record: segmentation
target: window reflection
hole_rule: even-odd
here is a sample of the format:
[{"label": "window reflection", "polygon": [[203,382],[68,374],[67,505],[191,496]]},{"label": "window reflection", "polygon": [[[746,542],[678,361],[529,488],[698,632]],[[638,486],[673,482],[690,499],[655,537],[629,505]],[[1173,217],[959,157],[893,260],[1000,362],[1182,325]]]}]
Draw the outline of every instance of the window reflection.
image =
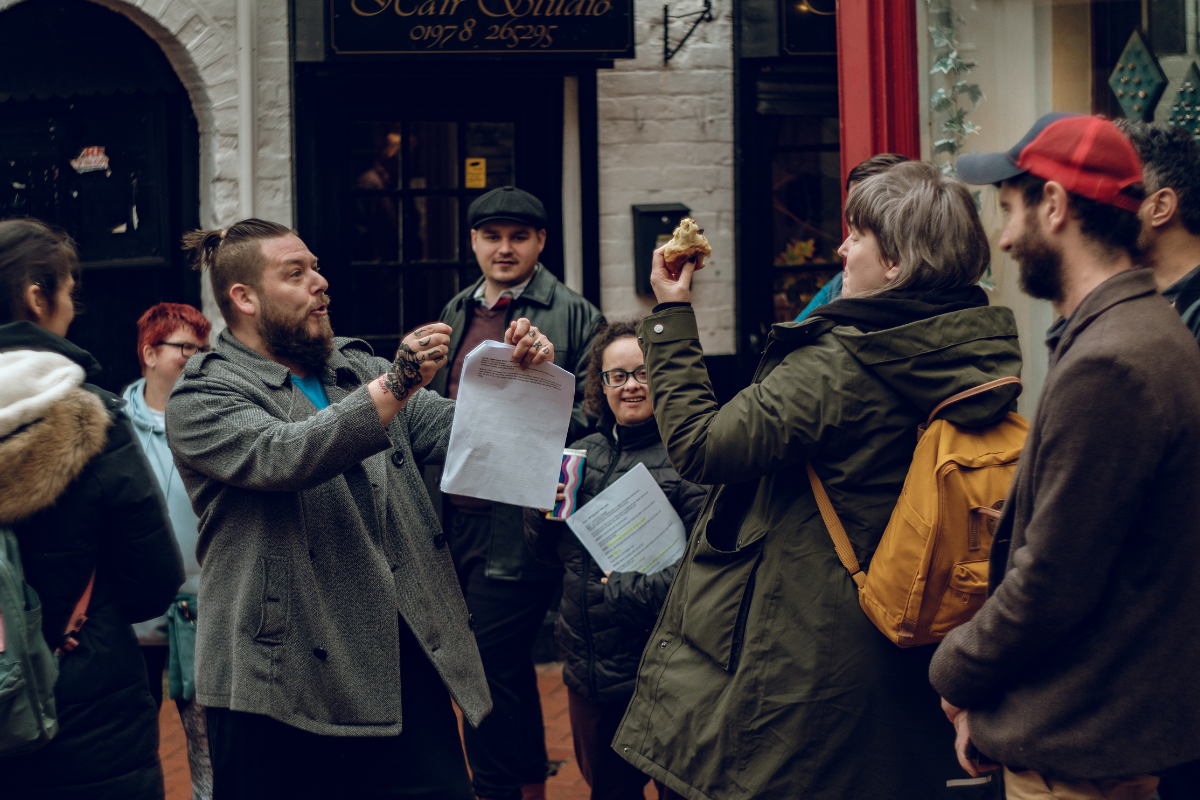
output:
[{"label": "window reflection", "polygon": [[458,259],[458,202],[456,197],[432,196],[418,196],[413,199],[415,217],[416,236],[418,252],[406,252],[406,261],[452,261]]},{"label": "window reflection", "polygon": [[410,126],[410,133],[407,145],[408,165],[408,185],[410,189],[454,189],[458,187],[457,122],[413,122]]},{"label": "window reflection", "polygon": [[367,122],[354,125],[352,129],[351,159],[354,166],[355,188],[372,194],[356,193],[353,211],[353,239],[351,256],[353,260],[374,262],[399,260],[401,240],[400,211],[396,197],[377,194],[398,188],[400,178],[402,134],[399,123]]},{"label": "window reflection", "polygon": [[772,187],[774,266],[773,292],[776,322],[793,320],[824,284],[841,270],[836,251],[842,240],[841,209],[840,155],[837,150],[838,120],[834,117],[781,116],[775,118],[775,145],[772,160]]}]

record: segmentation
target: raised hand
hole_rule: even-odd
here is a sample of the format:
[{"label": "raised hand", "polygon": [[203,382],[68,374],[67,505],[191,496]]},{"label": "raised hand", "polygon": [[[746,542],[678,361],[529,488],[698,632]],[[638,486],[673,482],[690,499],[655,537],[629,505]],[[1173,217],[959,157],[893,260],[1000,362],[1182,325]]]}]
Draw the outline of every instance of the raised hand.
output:
[{"label": "raised hand", "polygon": [[381,385],[398,401],[403,402],[415,391],[427,385],[438,371],[448,361],[448,351],[452,329],[443,323],[438,322],[421,326],[406,336],[402,341],[391,370],[380,378]]},{"label": "raised hand", "polygon": [[677,272],[667,266],[664,255],[667,245],[664,245],[653,252],[650,282],[658,303],[675,302],[690,302],[690,289],[694,272],[698,269],[695,258],[683,263]]},{"label": "raised hand", "polygon": [[523,370],[554,359],[554,344],[524,317],[511,322],[504,336],[504,343],[517,346],[510,358]]}]

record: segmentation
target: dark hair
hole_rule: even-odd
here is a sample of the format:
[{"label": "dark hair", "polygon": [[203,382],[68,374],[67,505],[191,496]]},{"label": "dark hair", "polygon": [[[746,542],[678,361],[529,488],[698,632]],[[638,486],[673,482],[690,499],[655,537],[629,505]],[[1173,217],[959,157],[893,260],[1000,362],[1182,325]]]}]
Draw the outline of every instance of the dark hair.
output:
[{"label": "dark hair", "polygon": [[1151,123],[1119,118],[1115,123],[1132,144],[1142,164],[1146,193],[1153,193],[1165,188],[1171,188],[1178,197],[1179,215],[1184,226],[1190,234],[1200,236],[1200,147],[1186,129],[1159,122]]},{"label": "dark hair", "polygon": [[601,418],[607,405],[604,394],[604,388],[601,375],[604,351],[614,342],[622,338],[637,337],[636,327],[640,320],[626,322],[620,321],[603,323],[598,331],[591,347],[587,368],[584,404],[585,413],[594,418]]},{"label": "dark hair", "polygon": [[[1138,244],[1141,230],[1141,222],[1136,212],[1090,199],[1068,191],[1069,207],[1072,217],[1080,221],[1082,233],[1112,255],[1121,250],[1137,261],[1142,253]],[[1042,202],[1046,180],[1027,172],[1005,182],[1020,190],[1027,211],[1036,207]],[[1141,184],[1136,184],[1122,191],[1140,201],[1144,194]]]},{"label": "dark hair", "polygon": [[25,294],[30,284],[41,287],[53,311],[61,284],[71,275],[80,280],[81,268],[77,251],[71,238],[65,231],[32,218],[14,218],[0,221],[0,324],[28,319]]},{"label": "dark hair", "polygon": [[865,294],[904,289],[933,291],[971,286],[981,279],[990,261],[990,247],[971,193],[965,184],[925,162],[909,161],[867,179],[849,196],[845,211],[847,223],[856,230],[872,232],[883,257],[898,264],[900,273],[884,287]]},{"label": "dark hair", "polygon": [[897,165],[911,160],[907,156],[891,153],[882,153],[871,157],[861,162],[850,171],[846,180],[846,190],[849,191],[851,183],[864,181],[869,178],[884,172]]},{"label": "dark hair", "polygon": [[183,249],[192,252],[193,268],[200,270],[208,270],[215,299],[226,323],[233,324],[234,312],[228,289],[236,284],[245,284],[257,288],[266,261],[262,251],[261,242],[294,234],[294,230],[277,223],[251,218],[235,223],[227,229],[197,230],[185,234],[182,239]]}]

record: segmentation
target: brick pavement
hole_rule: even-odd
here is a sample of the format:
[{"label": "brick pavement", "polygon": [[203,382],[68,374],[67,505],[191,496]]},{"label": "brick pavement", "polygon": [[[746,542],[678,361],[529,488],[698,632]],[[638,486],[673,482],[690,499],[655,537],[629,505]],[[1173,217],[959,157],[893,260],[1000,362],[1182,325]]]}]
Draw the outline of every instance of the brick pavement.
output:
[{"label": "brick pavement", "polygon": [[[543,707],[548,755],[551,760],[564,762],[557,775],[547,781],[547,800],[587,800],[589,792],[575,761],[567,705],[567,691],[561,679],[561,664],[544,664],[538,666],[538,681]],[[168,700],[163,703],[160,715],[160,756],[163,762],[167,800],[191,800],[190,777],[186,752],[186,744],[181,722],[174,703]],[[651,784],[647,789],[645,798],[658,797]]]}]

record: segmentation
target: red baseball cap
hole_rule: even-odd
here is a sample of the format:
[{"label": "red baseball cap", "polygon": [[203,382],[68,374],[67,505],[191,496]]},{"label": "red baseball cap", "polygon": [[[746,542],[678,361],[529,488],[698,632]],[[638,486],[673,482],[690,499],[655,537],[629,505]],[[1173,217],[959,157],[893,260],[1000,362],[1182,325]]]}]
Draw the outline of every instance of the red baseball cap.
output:
[{"label": "red baseball cap", "polygon": [[996,184],[1027,172],[1044,179],[1058,182],[1069,191],[1092,200],[1135,212],[1140,209],[1141,201],[1121,190],[1143,181],[1141,164],[1131,144],[1111,122],[1097,117],[1059,113],[1043,115],[1017,144],[1007,152],[965,154],[958,159],[956,167],[960,178],[970,184]]}]

